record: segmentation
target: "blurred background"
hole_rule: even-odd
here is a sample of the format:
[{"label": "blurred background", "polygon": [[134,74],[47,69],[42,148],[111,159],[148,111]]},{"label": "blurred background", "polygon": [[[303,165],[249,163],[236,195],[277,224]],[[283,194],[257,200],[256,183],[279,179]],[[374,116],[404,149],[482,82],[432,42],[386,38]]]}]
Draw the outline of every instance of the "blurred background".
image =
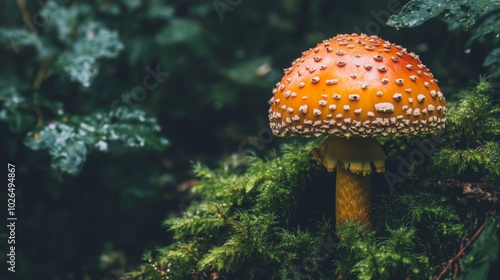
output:
[{"label": "blurred background", "polygon": [[[482,74],[494,74],[497,69],[483,61],[498,39],[487,37],[468,44],[472,34],[453,22],[434,19],[416,28],[399,30],[385,25],[389,15],[399,10],[406,1],[390,0],[335,1],[263,0],[168,1],[151,0],[27,1],[2,1],[0,8],[0,155],[1,165],[16,165],[16,202],[17,226],[16,267],[18,279],[118,279],[121,273],[139,264],[144,250],[168,244],[170,235],[162,225],[163,220],[180,212],[191,200],[188,189],[197,183],[191,171],[192,162],[201,162],[209,166],[236,163],[247,151],[263,154],[285,141],[272,138],[269,133],[267,111],[272,88],[282,77],[282,71],[305,50],[338,33],[362,32],[376,35],[416,52],[438,80],[443,92],[450,101],[460,89],[467,87]],[[0,259],[4,270],[6,243],[2,241]],[[2,208],[6,199],[7,191],[0,191]],[[0,209],[1,220],[5,220],[6,209]]]}]

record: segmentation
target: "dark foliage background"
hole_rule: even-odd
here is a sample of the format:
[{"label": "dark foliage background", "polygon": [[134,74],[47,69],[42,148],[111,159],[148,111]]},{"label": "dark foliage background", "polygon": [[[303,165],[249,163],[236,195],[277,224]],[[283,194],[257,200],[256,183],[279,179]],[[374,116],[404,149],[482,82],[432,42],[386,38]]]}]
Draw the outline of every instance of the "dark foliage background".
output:
[{"label": "dark foliage background", "polygon": [[[300,53],[324,39],[340,33],[367,32],[402,45],[419,54],[422,60],[438,79],[448,100],[458,99],[456,93],[483,73],[498,76],[498,35],[471,28],[467,31],[450,16],[434,18],[412,29],[398,29],[384,25],[392,11],[399,11],[406,1],[308,1],[290,0],[268,1],[162,1],[158,0],[30,1],[17,0],[0,2],[0,157],[2,166],[12,162],[16,167],[16,209],[18,217],[16,263],[17,279],[111,279],[123,271],[139,265],[144,249],[167,244],[171,237],[161,225],[166,217],[176,214],[190,202],[186,192],[194,183],[190,162],[199,161],[211,166],[238,161],[237,153],[251,148],[263,154],[284,140],[251,142],[268,131],[267,104],[273,85],[281,78],[282,72]],[[1,191],[1,220],[6,218],[6,191]],[[6,244],[2,242],[0,248],[3,271]],[[477,22],[496,21],[482,16]],[[153,77],[145,84],[143,79],[149,75]]]}]

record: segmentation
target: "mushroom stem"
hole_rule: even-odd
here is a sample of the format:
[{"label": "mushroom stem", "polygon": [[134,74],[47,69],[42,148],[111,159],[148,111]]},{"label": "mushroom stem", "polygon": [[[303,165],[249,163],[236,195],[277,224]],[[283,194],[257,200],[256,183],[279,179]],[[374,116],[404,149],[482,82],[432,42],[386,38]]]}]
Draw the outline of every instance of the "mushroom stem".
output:
[{"label": "mushroom stem", "polygon": [[314,157],[320,162],[331,172],[337,167],[336,188],[336,223],[341,224],[345,220],[354,220],[371,227],[370,210],[371,206],[370,187],[370,179],[369,175],[372,171],[372,165],[376,172],[383,172],[385,169],[385,155],[378,141],[374,138],[361,138],[353,137],[349,139],[335,136],[329,136],[322,144],[319,148],[312,150]]},{"label": "mushroom stem", "polygon": [[371,218],[370,211],[371,207],[370,176],[359,174],[355,174],[338,165],[336,179],[335,205],[336,217],[336,224],[339,225],[345,220],[350,220],[359,222],[366,225],[367,227],[371,227]]}]

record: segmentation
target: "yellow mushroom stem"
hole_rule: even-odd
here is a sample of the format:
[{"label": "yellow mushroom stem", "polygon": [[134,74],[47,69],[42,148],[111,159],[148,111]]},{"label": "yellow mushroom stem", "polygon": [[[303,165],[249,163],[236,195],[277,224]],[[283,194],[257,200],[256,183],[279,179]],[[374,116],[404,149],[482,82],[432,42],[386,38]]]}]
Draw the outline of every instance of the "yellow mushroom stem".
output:
[{"label": "yellow mushroom stem", "polygon": [[319,162],[323,163],[330,173],[337,167],[335,200],[336,210],[336,224],[342,224],[344,220],[353,220],[371,227],[371,220],[370,213],[371,205],[370,178],[369,176],[373,169],[377,172],[383,172],[385,169],[385,155],[378,141],[374,138],[361,138],[353,137],[349,139],[335,136],[329,136],[322,144],[319,148],[314,149],[312,152],[314,156]]}]

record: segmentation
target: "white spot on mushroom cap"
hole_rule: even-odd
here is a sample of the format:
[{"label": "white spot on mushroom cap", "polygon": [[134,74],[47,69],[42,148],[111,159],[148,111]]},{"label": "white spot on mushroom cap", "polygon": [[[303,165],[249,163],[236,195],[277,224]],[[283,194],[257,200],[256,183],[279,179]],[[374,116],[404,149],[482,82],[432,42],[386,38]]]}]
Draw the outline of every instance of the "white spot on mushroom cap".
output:
[{"label": "white spot on mushroom cap", "polygon": [[394,105],[392,103],[386,102],[382,102],[374,105],[377,112],[394,112]]},{"label": "white spot on mushroom cap", "polygon": [[339,100],[341,97],[341,95],[337,94],[333,94],[333,98],[337,100]]},{"label": "white spot on mushroom cap", "polygon": [[424,102],[426,98],[425,95],[421,94],[420,93],[417,97],[417,100],[419,103],[423,103]]},{"label": "white spot on mushroom cap", "polygon": [[402,100],[402,94],[400,93],[396,93],[392,96],[394,100],[398,101]]},{"label": "white spot on mushroom cap", "polygon": [[306,114],[308,110],[308,105],[303,105],[299,107],[299,111],[304,114]]},{"label": "white spot on mushroom cap", "polygon": [[333,85],[338,83],[338,79],[330,79],[325,81],[327,85]]},{"label": "white spot on mushroom cap", "polygon": [[333,111],[336,110],[336,105],[334,104],[330,104],[329,106],[329,110]]},{"label": "white spot on mushroom cap", "polygon": [[382,72],[386,72],[387,70],[388,69],[384,66],[381,66],[377,67],[378,71]]},{"label": "white spot on mushroom cap", "polygon": [[326,106],[327,105],[327,101],[323,100],[321,100],[318,102],[320,106]]},{"label": "white spot on mushroom cap", "polygon": [[313,114],[316,116],[320,116],[322,114],[321,110],[314,108],[313,110]]},{"label": "white spot on mushroom cap", "polygon": [[352,101],[356,101],[359,100],[360,97],[359,94],[350,94],[348,97],[348,99]]}]

